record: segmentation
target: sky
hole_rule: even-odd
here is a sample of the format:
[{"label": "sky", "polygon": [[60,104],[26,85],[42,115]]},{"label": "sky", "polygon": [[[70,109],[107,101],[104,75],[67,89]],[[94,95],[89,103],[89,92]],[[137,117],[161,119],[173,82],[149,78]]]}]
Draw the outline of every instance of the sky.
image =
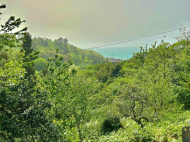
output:
[{"label": "sky", "polygon": [[[26,23],[22,24],[21,28],[27,26],[30,33],[37,36],[50,38],[54,40],[60,37],[67,38],[70,43],[80,48],[91,48],[120,42],[151,35],[177,29],[182,25],[190,25],[190,7],[189,9],[190,0],[1,0],[0,3],[5,3],[8,7],[0,11],[3,13],[1,16],[0,24],[4,24],[8,18],[12,15],[23,20],[26,20]],[[174,36],[179,34],[178,29],[176,31],[147,38],[106,47],[110,49],[113,47],[130,47],[138,48],[147,44],[151,45],[156,41],[160,42],[163,39],[168,42],[175,42]]]}]

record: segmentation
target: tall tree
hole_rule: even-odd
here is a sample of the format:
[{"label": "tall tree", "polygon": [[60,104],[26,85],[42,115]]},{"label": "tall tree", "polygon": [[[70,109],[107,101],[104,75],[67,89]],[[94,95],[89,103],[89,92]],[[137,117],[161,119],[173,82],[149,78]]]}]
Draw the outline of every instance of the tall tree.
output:
[{"label": "tall tree", "polygon": [[22,46],[22,48],[25,52],[25,57],[31,53],[33,52],[32,45],[32,39],[30,33],[26,32],[24,35],[24,40]]},{"label": "tall tree", "polygon": [[25,64],[24,65],[25,70],[26,68],[27,73],[25,75],[26,78],[30,76],[30,75],[34,75],[35,74],[35,70],[34,63],[33,61],[37,58],[38,58],[39,51],[33,51],[32,44],[32,39],[30,33],[26,32],[24,35],[24,38],[21,51],[22,52],[24,51],[25,52],[24,59]]},{"label": "tall tree", "polygon": [[[20,59],[20,55],[17,61],[11,58],[6,61],[0,59],[0,65],[4,67],[0,67],[0,128],[0,141],[9,141],[13,142],[18,141],[63,141],[57,137],[60,133],[55,130],[55,125],[53,125],[51,118],[47,117],[46,112],[51,106],[51,102],[47,98],[48,93],[44,90],[38,88],[37,81],[33,80],[32,78],[26,79],[23,78],[25,71],[23,63],[23,59],[24,55],[22,53]],[[11,16],[5,25],[1,25],[1,29],[0,38],[0,50],[3,50],[4,46],[14,47],[16,43],[22,40],[17,39],[16,36],[22,33],[28,29],[26,27],[22,30],[14,33],[8,33],[17,27],[22,23],[19,17],[16,21],[14,16]],[[5,6],[0,6],[0,8],[5,7]]]},{"label": "tall tree", "polygon": [[65,54],[69,53],[69,50],[67,45],[68,43],[68,39],[66,38],[63,39],[64,45]]},{"label": "tall tree", "polygon": [[[13,32],[11,31],[19,27],[21,23],[25,22],[26,21],[21,21],[21,19],[20,18],[16,19],[15,20],[15,16],[11,16],[7,21],[6,23],[5,21],[5,25],[1,25],[0,32],[0,60],[5,59],[7,61],[9,58],[9,56],[6,51],[9,49],[5,48],[7,45],[10,49],[14,47],[19,46],[18,43],[20,43],[22,39],[23,38],[19,38],[19,35],[22,35],[27,29],[27,27],[26,27],[21,30],[16,32]],[[2,9],[6,8],[6,4],[2,4],[1,6],[0,4],[0,9]],[[2,14],[1,11],[0,14]]]},{"label": "tall tree", "polygon": [[[47,116],[47,110],[51,108],[51,102],[48,98],[48,94],[46,90],[42,90],[39,85],[37,81],[32,79],[32,77],[28,79],[24,79],[23,77],[25,73],[25,69],[23,69],[23,62],[21,57],[17,60],[9,59],[7,63],[4,64],[3,68],[0,68],[0,127],[0,141],[9,141],[13,142],[18,141],[62,141],[58,138],[61,138],[60,133],[55,129],[55,125],[53,124],[52,119]],[[0,63],[1,64],[3,63],[3,59]]]},{"label": "tall tree", "polygon": [[68,39],[66,37],[64,40],[63,38],[64,46],[65,47],[67,47]]},{"label": "tall tree", "polygon": [[[5,21],[5,25],[1,25],[0,34],[0,50],[2,50],[5,46],[9,46],[10,48],[15,47],[16,47],[16,44],[20,42],[22,40],[22,36],[21,38],[17,38],[20,36],[18,35],[23,35],[24,33],[25,31],[26,33],[27,28],[28,27],[26,27],[19,31],[14,32],[10,32],[13,30],[17,28],[21,25],[21,23],[25,22],[25,20],[21,21],[21,19],[19,18],[15,19],[15,16],[10,16],[10,17],[7,21],[6,23]],[[0,9],[2,9],[6,8],[6,4],[2,4],[1,6],[0,4]],[[11,40],[13,42],[8,42]],[[0,14],[2,14],[1,11]]]}]

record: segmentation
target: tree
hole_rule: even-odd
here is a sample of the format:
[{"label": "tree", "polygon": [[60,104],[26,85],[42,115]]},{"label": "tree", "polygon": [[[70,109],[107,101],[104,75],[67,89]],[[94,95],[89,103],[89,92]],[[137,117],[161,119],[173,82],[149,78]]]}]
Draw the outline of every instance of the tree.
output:
[{"label": "tree", "polygon": [[[189,85],[190,79],[189,81],[190,65],[190,48],[189,46],[187,47],[182,49],[177,52],[173,59],[172,74],[172,83],[174,84],[175,88],[174,90],[176,95],[177,95],[177,102],[178,102],[184,106],[182,107],[186,110],[189,110],[190,108],[190,92]],[[179,46],[184,43],[177,43],[173,45],[175,48],[177,44]]]},{"label": "tree", "polygon": [[32,53],[33,49],[32,48],[32,39],[30,33],[26,32],[24,35],[24,40],[22,46],[22,48],[25,52],[25,58],[28,54]]},{"label": "tree", "polygon": [[182,25],[179,29],[180,34],[179,35],[175,37],[178,41],[181,41],[185,39],[186,41],[186,46],[188,46],[190,42],[190,29],[189,31],[188,27]]},{"label": "tree", "polygon": [[112,69],[112,71],[111,76],[114,77],[118,77],[119,76],[119,72],[120,72],[122,65],[121,67],[121,63],[118,64],[114,66],[116,67]]},{"label": "tree", "polygon": [[[0,9],[2,9],[6,8],[6,4],[2,4],[1,6],[0,4]],[[1,12],[0,14],[2,14]]]},{"label": "tree", "polygon": [[22,46],[21,52],[25,51],[23,52],[25,52],[24,60],[25,64],[24,66],[27,72],[25,75],[26,78],[30,76],[30,75],[34,75],[35,74],[35,70],[34,63],[33,61],[37,58],[38,58],[39,51],[36,51],[36,49],[33,53],[32,44],[32,39],[30,33],[26,32],[24,35],[24,40]]},{"label": "tree", "polygon": [[[6,25],[1,25],[1,32],[6,33],[10,32],[11,31],[17,27],[18,28],[19,27],[21,23],[25,22],[25,20],[21,21],[21,19],[19,18],[15,20],[15,16],[11,16],[5,24]],[[21,34],[22,36],[27,29],[27,27],[26,27],[21,30],[13,33],[10,35],[17,35],[17,36]]]},{"label": "tree", "polygon": [[[0,55],[1,59],[0,60],[3,58],[7,60],[8,58],[8,56],[6,52],[4,51],[6,50],[8,49],[5,49],[2,51],[4,47],[8,46],[10,48],[16,47],[18,43],[20,43],[22,40],[22,36],[20,39],[19,37],[20,35],[24,35],[23,34],[27,29],[27,27],[26,27],[19,31],[13,33],[9,33],[16,28],[18,28],[21,24],[22,23],[26,21],[24,19],[22,22],[20,18],[16,19],[15,20],[15,16],[10,16],[10,17],[5,24],[6,25],[1,25],[0,34],[0,49],[2,52]],[[0,4],[0,9],[6,8],[6,4],[2,4],[1,6]],[[2,14],[1,12],[0,14]]]},{"label": "tree", "polygon": [[61,36],[57,41],[57,42],[59,49],[63,50],[64,48],[64,44],[63,46],[64,40]]},{"label": "tree", "polygon": [[148,52],[144,62],[144,65],[137,70],[135,74],[129,75],[128,74],[126,83],[120,87],[122,91],[118,98],[118,105],[124,113],[125,116],[131,116],[132,119],[141,125],[141,127],[144,127],[144,122],[154,122],[158,119],[162,117],[169,112],[172,112],[176,110],[176,96],[173,91],[173,85],[171,81],[172,79],[172,67],[171,69],[172,61],[170,57],[172,54],[172,50],[167,47],[168,43],[163,43],[159,45],[158,44],[157,48],[153,49]]},{"label": "tree", "polygon": [[65,54],[69,53],[69,50],[67,45],[68,43],[68,39],[66,38],[63,39],[64,44],[64,48]]},{"label": "tree", "polygon": [[45,59],[41,57],[35,60],[35,68],[37,71],[41,71],[44,67],[45,62],[46,64],[46,59]]},{"label": "tree", "polygon": [[48,62],[45,64],[44,69],[45,71],[46,69],[46,74],[44,75],[43,80],[41,80],[43,84],[46,89],[50,94],[52,98],[54,108],[54,112],[55,118],[60,119],[61,114],[59,112],[59,108],[58,101],[62,98],[60,98],[63,93],[61,90],[66,81],[68,80],[71,74],[75,72],[74,70],[70,72],[69,71],[69,66],[73,64],[71,59],[68,63],[62,63],[63,59],[63,57],[60,57],[58,53],[59,49],[58,50],[57,48],[55,57],[48,58]]},{"label": "tree", "polygon": [[[48,99],[48,92],[41,88],[37,81],[32,78],[26,79],[24,78],[25,72],[23,60],[24,56],[21,52],[19,59],[17,60],[10,58],[6,61],[3,59],[0,60],[0,105],[0,141],[57,141],[61,141],[61,137],[59,132],[55,129],[55,125],[52,122],[52,118],[48,117],[47,114],[48,109],[51,107],[51,103]],[[2,29],[1,30],[0,39],[1,37],[0,44],[0,50],[2,50],[5,46],[9,46],[11,48],[16,46],[16,43],[19,43],[24,38],[17,38],[16,35],[22,35],[27,29],[26,27],[20,31],[13,33],[8,33],[20,25],[22,22],[19,17],[16,21],[14,16],[11,16],[5,25],[1,25]],[[6,6],[0,6],[1,8]]]},{"label": "tree", "polygon": [[[65,127],[69,124],[65,124],[70,121],[71,117],[75,119],[75,125],[72,127],[76,127],[77,130],[79,135],[80,140],[83,140],[82,125],[84,122],[88,120],[89,116],[88,115],[88,107],[90,104],[88,100],[88,98],[94,94],[94,89],[98,85],[95,85],[91,78],[86,78],[81,74],[77,74],[77,69],[73,67],[73,62],[71,59],[66,63],[62,63],[63,58],[58,55],[58,51],[57,49],[57,53],[54,58],[49,58],[48,61],[45,66],[47,73],[41,80],[44,87],[51,95],[51,99],[53,103],[53,110],[52,114],[56,119],[64,124],[61,124]],[[64,130],[62,131],[66,131],[68,130]]]},{"label": "tree", "polygon": [[64,45],[64,47],[67,48],[68,39],[66,38],[63,39]]},{"label": "tree", "polygon": [[110,79],[111,79],[112,72],[113,68],[113,65],[110,63],[104,63],[106,64],[102,63],[103,67],[102,65],[99,69],[100,70],[96,72],[95,75],[97,78],[98,79],[100,79],[98,80],[102,82],[105,83]]},{"label": "tree", "polygon": [[[39,141],[60,141],[61,137],[56,129],[54,124],[52,122],[52,118],[47,116],[47,112],[51,107],[51,102],[48,98],[48,94],[46,90],[42,89],[38,83],[32,78],[24,79],[25,70],[23,67],[23,62],[21,57],[18,61],[13,60],[9,59],[7,63],[4,63],[4,66],[0,68],[0,127],[0,141],[34,141],[32,142]],[[0,63],[2,65],[3,60]]]}]

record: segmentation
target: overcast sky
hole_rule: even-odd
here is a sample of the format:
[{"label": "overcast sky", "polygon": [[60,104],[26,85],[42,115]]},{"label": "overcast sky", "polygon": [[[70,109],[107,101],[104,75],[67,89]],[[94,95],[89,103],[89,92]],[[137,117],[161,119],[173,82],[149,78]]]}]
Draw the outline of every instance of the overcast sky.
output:
[{"label": "overcast sky", "polygon": [[[27,26],[29,32],[33,35],[55,39],[60,38],[58,37],[68,38],[69,42],[81,48],[89,48],[108,44],[146,36],[179,28],[183,24],[190,25],[190,7],[190,0],[1,0],[1,3],[5,3],[8,7],[0,11],[4,14],[1,17],[0,24],[4,24],[7,19],[12,15],[27,21],[25,22],[22,27]],[[119,47],[134,47],[145,46],[146,43],[151,44],[155,41],[161,42],[159,41],[164,38],[164,35],[166,35],[165,41],[173,42],[174,40],[173,36],[178,34],[178,31],[166,34],[136,41],[115,45]]]}]

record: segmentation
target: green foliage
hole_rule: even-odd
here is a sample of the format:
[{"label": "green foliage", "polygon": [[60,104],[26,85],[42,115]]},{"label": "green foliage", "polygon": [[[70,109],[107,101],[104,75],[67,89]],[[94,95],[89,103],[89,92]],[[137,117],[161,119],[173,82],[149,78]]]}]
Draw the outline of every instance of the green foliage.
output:
[{"label": "green foliage", "polygon": [[77,68],[73,67],[73,62],[71,59],[66,63],[62,63],[63,58],[58,55],[58,50],[54,58],[49,58],[47,64],[46,62],[45,69],[47,70],[47,74],[42,78],[42,81],[43,85],[50,94],[52,102],[53,102],[53,111],[52,113],[55,118],[59,120],[63,119],[69,121],[69,120],[72,115],[76,119],[76,123],[75,127],[79,134],[79,138],[83,140],[83,135],[81,131],[81,124],[82,124],[87,120],[88,108],[89,103],[88,100],[88,96],[92,96],[94,93],[93,89],[95,88],[94,83],[91,79],[87,78],[87,79],[82,76],[83,75],[77,74]]},{"label": "green foliage", "polygon": [[104,121],[102,125],[102,126],[101,130],[104,135],[111,132],[115,130],[116,131],[120,128],[122,128],[123,127],[120,122],[120,119],[116,117],[117,118],[109,118],[105,120]]},{"label": "green foliage", "polygon": [[189,111],[186,111],[182,113],[172,113],[168,114],[163,118],[159,120],[155,123],[153,124],[148,122],[144,128],[141,128],[139,125],[129,118],[123,118],[121,121],[121,122],[124,127],[123,129],[119,129],[117,132],[113,132],[108,135],[99,137],[98,141],[107,141],[111,142],[120,141],[140,141],[144,142],[151,141],[162,141],[160,142],[166,141],[170,142],[177,141],[175,142],[182,141],[182,127],[188,126],[190,125],[189,116]]},{"label": "green foliage", "polygon": [[[146,44],[145,49],[140,46],[140,52],[135,53],[131,59],[116,64],[112,64],[101,55],[91,50],[82,50],[68,43],[68,39],[61,37],[53,41],[50,39],[38,37],[32,38],[30,34],[26,32],[27,28],[15,33],[9,33],[23,22],[19,19],[15,20],[15,16],[11,16],[7,22],[2,26],[0,37],[0,123],[0,141],[67,141],[71,142],[88,141],[139,141],[143,142],[152,141],[182,141],[181,127],[190,125],[189,117],[190,101],[190,50],[188,33],[183,30],[179,41],[171,45],[162,41],[158,45],[156,41],[149,49]],[[19,53],[19,47],[22,43],[22,52]],[[38,51],[32,49],[40,50],[40,55]],[[2,5],[0,9],[6,6]],[[35,73],[35,67],[38,72]]]},{"label": "green foliage", "polygon": [[45,59],[41,57],[35,60],[35,68],[37,71],[41,71],[43,69],[46,62],[46,59]]},{"label": "green foliage", "polygon": [[31,48],[32,44],[32,41],[30,33],[26,32],[25,34],[24,32],[24,37],[22,38],[24,38],[22,46],[22,48],[25,52],[25,58],[28,54],[32,53],[33,49]]},{"label": "green foliage", "polygon": [[1,96],[0,105],[0,126],[1,130],[0,133],[2,140],[15,141],[47,141],[51,140],[55,141],[59,141],[60,137],[52,122],[51,118],[46,115],[47,110],[51,108],[51,102],[47,98],[48,94],[37,82],[33,80],[33,78],[28,79],[24,79],[25,69],[21,68],[23,63],[22,60],[16,61],[9,60],[8,62],[4,63],[1,60],[1,64],[5,64],[0,69],[0,98]]},{"label": "green foliage", "polygon": [[81,49],[76,47],[71,44],[68,43],[68,39],[64,39],[61,37],[58,39],[56,39],[53,41],[50,39],[38,37],[34,37],[32,40],[32,45],[33,49],[39,50],[40,52],[39,56],[46,59],[49,57],[51,57],[55,56],[54,49],[55,51],[57,47],[59,50],[59,54],[61,54],[64,58],[63,57],[64,61],[66,61],[67,63],[71,56],[73,61],[74,61],[75,66],[80,66],[80,69],[84,69],[89,65],[93,64],[102,63],[106,62],[106,59],[101,55],[95,52],[96,51]]},{"label": "green foliage", "polygon": [[122,66],[120,65],[122,64],[117,64],[116,66],[112,71],[111,76],[114,77],[118,77]]},{"label": "green foliage", "polygon": [[[9,46],[10,48],[15,47],[16,47],[16,44],[20,42],[23,39],[21,38],[16,38],[16,36],[19,36],[24,34],[25,31],[26,33],[27,28],[28,27],[26,27],[19,31],[13,32],[12,31],[19,27],[21,24],[22,23],[26,21],[24,19],[22,22],[20,18],[16,19],[15,20],[15,16],[10,16],[10,17],[7,21],[6,23],[5,21],[5,25],[1,25],[0,34],[0,50],[2,50],[5,46]],[[1,9],[6,8],[6,5],[4,4],[2,4],[0,8]]]},{"label": "green foliage", "polygon": [[32,41],[31,36],[27,31],[25,34],[24,32],[23,42],[21,52],[24,52],[25,56],[24,61],[25,62],[24,67],[26,69],[27,73],[25,74],[25,78],[26,78],[32,75],[34,76],[35,74],[35,70],[34,63],[33,61],[37,58],[38,58],[39,51],[35,51],[37,50],[33,51],[33,49],[31,48],[32,44]]},{"label": "green foliage", "polygon": [[[151,132],[152,128],[150,126],[147,131],[147,126],[156,123],[166,117],[168,113],[176,113],[183,108],[188,109],[189,107],[189,65],[189,47],[182,48],[178,48],[182,44],[181,42],[170,45],[167,43],[162,42],[162,43],[158,45],[154,44],[149,50],[150,51],[141,49],[141,52],[136,54],[129,60],[115,66],[107,64],[96,64],[96,65],[87,67],[85,73],[86,75],[95,76],[98,78],[105,84],[108,79],[113,81],[103,87],[99,93],[94,96],[96,96],[93,101],[97,106],[93,108],[93,112],[94,112],[96,116],[105,116],[105,112],[108,115],[115,116],[107,111],[111,110],[117,116],[121,117],[122,116],[128,117],[136,122],[142,129],[138,128],[139,133],[137,134],[140,136],[135,136],[135,133],[131,134],[131,141],[156,141],[155,134]],[[128,141],[130,138],[130,136],[125,134],[125,139],[116,139],[117,135],[114,131],[113,133],[112,133],[114,137],[108,135],[103,141],[108,141],[108,138],[109,137],[111,141]],[[174,140],[178,141],[179,137],[176,137],[176,134],[169,136],[164,134],[160,134],[165,137],[165,138],[160,141],[169,140]],[[117,77],[113,75],[116,70]],[[106,77],[105,82],[101,79]],[[119,133],[120,135],[120,129],[117,133]],[[111,69],[112,73],[109,73]]]}]

